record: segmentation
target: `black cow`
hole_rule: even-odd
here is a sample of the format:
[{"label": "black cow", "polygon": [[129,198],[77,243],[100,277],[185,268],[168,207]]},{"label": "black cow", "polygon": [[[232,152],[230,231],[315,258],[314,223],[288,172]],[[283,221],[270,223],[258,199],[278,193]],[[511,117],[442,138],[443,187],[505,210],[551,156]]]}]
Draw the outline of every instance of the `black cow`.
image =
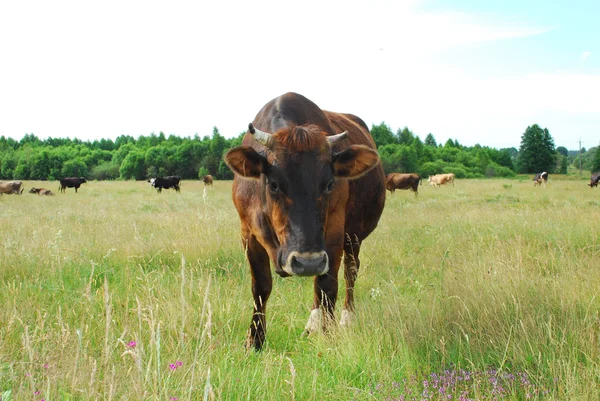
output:
[{"label": "black cow", "polygon": [[78,189],[81,185],[82,184],[87,182],[85,178],[81,177],[66,177],[68,178],[63,178],[58,181],[60,181],[59,192],[66,192],[66,188],[75,188],[76,194]]},{"label": "black cow", "polygon": [[597,173],[592,173],[590,181],[591,182],[587,185],[591,187],[589,188],[596,187],[597,187],[600,182],[600,172],[595,172]]},{"label": "black cow", "polygon": [[167,189],[174,188],[178,192],[180,192],[180,187],[179,185],[181,178],[180,176],[166,176],[164,177],[160,177],[152,178],[148,180],[152,186],[156,188],[158,193],[162,193],[162,189]]},{"label": "black cow", "polygon": [[541,172],[543,173],[538,173],[534,176],[533,180],[534,182],[534,186],[541,185],[545,185],[548,179],[548,173],[546,172]]}]

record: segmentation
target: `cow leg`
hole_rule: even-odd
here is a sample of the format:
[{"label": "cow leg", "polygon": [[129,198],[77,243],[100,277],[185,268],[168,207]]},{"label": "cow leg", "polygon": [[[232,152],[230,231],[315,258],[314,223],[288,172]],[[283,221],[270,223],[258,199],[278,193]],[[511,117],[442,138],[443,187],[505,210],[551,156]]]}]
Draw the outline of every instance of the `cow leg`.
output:
[{"label": "cow leg", "polygon": [[355,308],[354,307],[354,288],[360,266],[359,252],[361,244],[357,237],[352,238],[348,236],[344,244],[344,271],[346,286],[346,295],[344,307],[341,316],[340,325],[345,326],[349,326],[351,323]]},{"label": "cow leg", "polygon": [[308,334],[319,331],[320,329],[327,330],[327,328],[334,320],[334,312],[337,299],[338,289],[338,274],[343,252],[342,246],[332,246],[327,252],[329,260],[329,269],[327,273],[323,275],[315,277],[314,284],[314,298],[313,307],[308,321],[305,327],[305,332]]},{"label": "cow leg", "polygon": [[247,257],[250,265],[252,280],[252,289],[254,304],[253,314],[246,343],[246,348],[251,349],[260,350],[265,342],[266,332],[266,305],[272,289],[272,278],[268,253],[252,234],[246,242],[247,248]]}]

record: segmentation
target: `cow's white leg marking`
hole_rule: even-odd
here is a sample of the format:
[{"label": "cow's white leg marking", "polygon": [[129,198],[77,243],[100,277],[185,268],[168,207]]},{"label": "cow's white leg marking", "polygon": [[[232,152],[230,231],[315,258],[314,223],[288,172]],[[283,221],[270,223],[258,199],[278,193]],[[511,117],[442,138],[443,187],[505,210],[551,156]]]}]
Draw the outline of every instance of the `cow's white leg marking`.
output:
[{"label": "cow's white leg marking", "polygon": [[308,334],[317,332],[321,330],[322,328],[323,315],[323,311],[319,308],[317,309],[312,309],[308,321],[305,327],[305,330]]},{"label": "cow's white leg marking", "polygon": [[341,313],[340,326],[344,327],[348,327],[351,326],[354,320],[354,313],[346,309],[343,309]]}]

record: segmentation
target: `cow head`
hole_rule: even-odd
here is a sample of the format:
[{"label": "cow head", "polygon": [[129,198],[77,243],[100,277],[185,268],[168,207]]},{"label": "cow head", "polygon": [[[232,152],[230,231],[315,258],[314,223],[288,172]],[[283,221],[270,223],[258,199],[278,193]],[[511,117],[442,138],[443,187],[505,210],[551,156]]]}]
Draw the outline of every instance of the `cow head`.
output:
[{"label": "cow head", "polygon": [[155,186],[155,182],[156,178],[151,178],[147,180],[153,188]]},{"label": "cow head", "polygon": [[241,146],[229,150],[224,158],[228,166],[240,177],[258,181],[262,211],[275,237],[276,249],[269,252],[274,259],[276,272],[283,276],[293,275],[312,276],[326,273],[328,269],[328,257],[326,252],[324,227],[326,222],[330,198],[335,194],[337,180],[358,178],[376,166],[379,161],[377,152],[365,146],[359,145],[352,145],[340,152],[333,152],[331,146],[336,142],[346,137],[346,132],[328,137],[325,132],[315,125],[296,126],[284,128],[272,134],[257,130],[250,123],[249,132],[265,147],[259,151],[249,146]]},{"label": "cow head", "polygon": [[32,187],[29,192],[29,193],[33,193],[36,194],[40,192],[41,188],[38,188]]},{"label": "cow head", "polygon": [[81,184],[85,183],[87,182],[85,178],[84,177],[80,177],[79,180]]}]

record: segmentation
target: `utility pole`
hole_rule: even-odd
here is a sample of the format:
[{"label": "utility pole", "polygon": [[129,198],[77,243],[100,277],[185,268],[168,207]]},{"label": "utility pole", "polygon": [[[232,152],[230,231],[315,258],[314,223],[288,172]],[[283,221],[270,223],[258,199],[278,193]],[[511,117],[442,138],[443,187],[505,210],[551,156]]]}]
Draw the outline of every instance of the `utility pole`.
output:
[{"label": "utility pole", "polygon": [[582,161],[581,142],[582,144],[581,139],[580,137],[579,142],[579,153],[580,175],[579,173],[581,179],[582,173]]}]

